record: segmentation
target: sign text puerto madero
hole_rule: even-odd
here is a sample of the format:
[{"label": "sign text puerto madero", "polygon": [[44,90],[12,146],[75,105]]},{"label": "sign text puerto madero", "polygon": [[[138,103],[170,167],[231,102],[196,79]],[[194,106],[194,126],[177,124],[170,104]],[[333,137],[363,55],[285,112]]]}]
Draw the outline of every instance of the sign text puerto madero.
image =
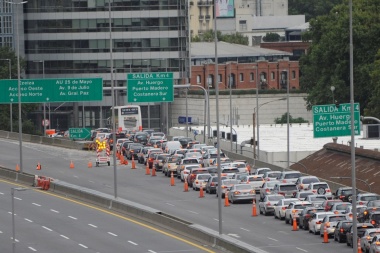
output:
[{"label": "sign text puerto madero", "polygon": [[156,73],[139,73],[127,74],[128,85],[127,92],[128,96],[127,97],[129,103],[148,102],[173,102],[174,98],[173,87],[173,72],[158,72]]},{"label": "sign text puerto madero", "polygon": [[[60,79],[20,79],[21,97],[21,103],[33,103],[56,102],[68,102],[91,101],[101,101],[103,98],[103,83],[102,78],[64,78]],[[0,103],[18,103],[18,80],[14,79],[9,80],[0,80]]]}]

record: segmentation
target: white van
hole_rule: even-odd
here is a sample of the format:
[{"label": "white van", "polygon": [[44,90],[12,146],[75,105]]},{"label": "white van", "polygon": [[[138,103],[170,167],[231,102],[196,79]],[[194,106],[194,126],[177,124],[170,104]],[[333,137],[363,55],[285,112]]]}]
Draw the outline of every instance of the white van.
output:
[{"label": "white van", "polygon": [[173,154],[177,149],[181,149],[181,147],[182,147],[180,142],[178,141],[168,141],[166,144],[165,152],[169,154]]}]

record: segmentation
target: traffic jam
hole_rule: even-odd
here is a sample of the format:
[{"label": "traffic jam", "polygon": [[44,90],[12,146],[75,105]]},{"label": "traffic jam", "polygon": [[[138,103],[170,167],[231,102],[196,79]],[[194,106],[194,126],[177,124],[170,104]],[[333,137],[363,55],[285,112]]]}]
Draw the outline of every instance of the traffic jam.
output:
[{"label": "traffic jam", "polygon": [[[252,168],[244,161],[232,161],[222,151],[220,155],[221,181],[220,193],[218,189],[217,148],[183,136],[174,136],[169,142],[164,133],[151,131],[129,132],[123,136],[119,135],[116,141],[116,153],[119,160],[124,160],[145,165],[146,174],[169,176],[172,185],[175,180],[183,182],[184,191],[195,191],[201,198],[207,194],[221,196],[225,206],[241,203],[252,204],[252,215],[272,216],[277,220],[291,226],[292,230],[304,230],[312,235],[320,236],[323,242],[333,240],[349,247],[353,247],[352,197],[352,187],[342,187],[332,192],[327,182],[321,181],[318,177],[302,175],[299,171],[273,171],[269,168]],[[380,194],[357,191],[357,224],[358,252],[380,253]]]}]

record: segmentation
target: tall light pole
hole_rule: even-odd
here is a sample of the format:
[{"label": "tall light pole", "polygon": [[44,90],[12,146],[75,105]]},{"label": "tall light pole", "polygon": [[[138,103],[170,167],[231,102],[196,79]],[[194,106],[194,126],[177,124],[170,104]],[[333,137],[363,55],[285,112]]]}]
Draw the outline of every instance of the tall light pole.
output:
[{"label": "tall light pole", "polygon": [[230,149],[232,152],[232,132],[233,126],[232,128],[233,123],[232,118],[232,88],[231,71],[231,63],[230,61],[229,68],[229,82],[228,80],[229,87],[229,91],[230,113]]},{"label": "tall light pole", "polygon": [[[12,109],[12,101],[10,104],[10,131],[13,132],[13,121],[12,123],[13,119],[12,114],[13,114]],[[11,59],[0,59],[0,60],[7,61],[8,61],[9,79],[10,81],[11,79]]]},{"label": "tall light pole", "polygon": [[290,135],[290,125],[289,118],[290,120],[289,113],[289,90],[290,82],[289,84],[290,77],[289,79],[290,71],[290,65],[288,70],[285,70],[283,71],[287,73],[287,162],[287,168],[291,167],[290,166],[290,141],[289,143]]},{"label": "tall light pole", "polygon": [[259,109],[263,106],[270,103],[277,101],[287,100],[287,98],[280,98],[278,99],[272,100],[259,105],[258,106],[254,108],[254,113],[256,114],[256,118],[257,134],[257,154],[256,156],[258,161],[260,158],[259,159],[260,155],[260,137],[259,132],[260,134],[259,115]]},{"label": "tall light pole", "polygon": [[27,3],[27,1],[25,1],[17,3],[5,1],[7,3],[14,5],[16,5],[16,34],[17,54],[17,66],[18,86],[18,107],[19,113],[18,111],[19,120],[18,118],[19,138],[20,168],[20,173],[23,173],[22,152],[22,118],[21,111],[22,113],[21,106],[21,83],[20,79],[21,79],[20,58],[20,52],[19,31],[19,25],[18,18],[19,20],[18,11],[18,6]]},{"label": "tall light pole", "polygon": [[[46,136],[46,104],[44,101],[43,106],[43,120],[44,134],[42,135]],[[45,79],[45,61],[43,60],[39,60],[37,61],[33,61],[37,63],[42,63],[43,79]]]},{"label": "tall light pole", "polygon": [[[109,23],[109,42],[110,64],[111,85],[111,89],[112,117],[111,123],[112,123],[113,142],[115,145],[116,141],[116,136],[115,115],[115,95],[113,68],[113,48],[112,29],[111,0],[108,0]],[[116,153],[114,148],[113,150],[113,159],[114,181],[114,196],[115,200],[118,196],[117,195],[117,170]]]},{"label": "tall light pole", "polygon": [[[150,104],[148,101],[148,126],[149,130],[151,128],[150,121]],[[143,62],[146,62],[146,68],[147,72],[150,72],[149,65],[149,61],[147,60],[143,60]]]}]

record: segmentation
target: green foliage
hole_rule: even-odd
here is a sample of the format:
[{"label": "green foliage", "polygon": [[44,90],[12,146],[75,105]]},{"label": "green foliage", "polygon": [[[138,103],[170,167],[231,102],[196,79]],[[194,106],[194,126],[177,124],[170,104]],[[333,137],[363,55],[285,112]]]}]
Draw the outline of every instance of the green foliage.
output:
[{"label": "green foliage", "polygon": [[263,37],[263,41],[266,42],[276,42],[280,41],[280,35],[276,33],[265,33],[267,34]]},{"label": "green foliage", "polygon": [[[306,120],[301,117],[295,118],[292,117],[290,113],[289,116],[289,123],[308,123],[310,122]],[[282,118],[276,118],[274,121],[275,124],[287,124],[287,113],[285,113],[280,117]]]},{"label": "green foliage", "polygon": [[288,0],[288,11],[289,15],[305,15],[306,21],[307,23],[310,19],[318,17],[316,16],[326,15],[330,12],[333,7],[337,5],[342,3],[342,0],[292,0]]},{"label": "green foliage", "polygon": [[365,115],[371,116],[373,117],[380,118],[380,49],[379,49],[376,55],[376,57],[373,70],[370,72],[371,80],[371,86],[374,87],[373,90],[372,94],[370,98],[370,102],[368,103],[368,107],[364,110]]},{"label": "green foliage", "polygon": [[[241,35],[243,34],[235,33],[227,34],[223,34],[219,31],[217,31],[217,37],[218,41],[222,41],[230,43],[245,45],[249,45],[248,37]],[[191,41],[194,42],[213,42],[215,37],[215,34],[213,30],[209,30],[207,31],[201,35],[199,35],[192,37]]]},{"label": "green foliage", "polygon": [[[28,114],[31,112],[36,110],[38,106],[37,104],[22,104],[21,112],[23,124],[23,133],[37,134],[35,127],[32,122],[32,121],[28,119]],[[11,48],[7,47],[0,47],[0,59],[11,59],[11,75],[12,79],[17,79],[17,56]],[[0,118],[2,119],[0,122],[0,129],[7,131],[10,131],[10,104],[0,104]],[[0,60],[0,79],[9,79],[9,65],[8,61],[4,60]],[[18,103],[12,105],[12,124],[14,132],[18,132]],[[20,62],[21,72],[25,65],[25,61],[20,58]]]},{"label": "green foliage", "polygon": [[[324,104],[331,104],[333,100],[333,95],[331,91],[331,86],[335,86],[334,99],[341,103],[349,103],[350,99],[349,30],[349,22],[348,5],[347,2],[333,8],[329,14],[310,20],[310,29],[307,33],[307,37],[311,39],[312,43],[307,54],[302,56],[300,62],[300,70],[302,74],[300,78],[300,85],[302,89],[308,93],[306,101],[309,110],[313,105]],[[353,41],[354,53],[353,57],[354,67],[354,100],[359,103],[362,110],[369,105],[374,109],[377,103],[372,101],[378,99],[375,94],[378,83],[376,79],[376,68],[375,57],[380,47],[380,23],[379,6],[377,0],[358,0],[353,2]]]}]

